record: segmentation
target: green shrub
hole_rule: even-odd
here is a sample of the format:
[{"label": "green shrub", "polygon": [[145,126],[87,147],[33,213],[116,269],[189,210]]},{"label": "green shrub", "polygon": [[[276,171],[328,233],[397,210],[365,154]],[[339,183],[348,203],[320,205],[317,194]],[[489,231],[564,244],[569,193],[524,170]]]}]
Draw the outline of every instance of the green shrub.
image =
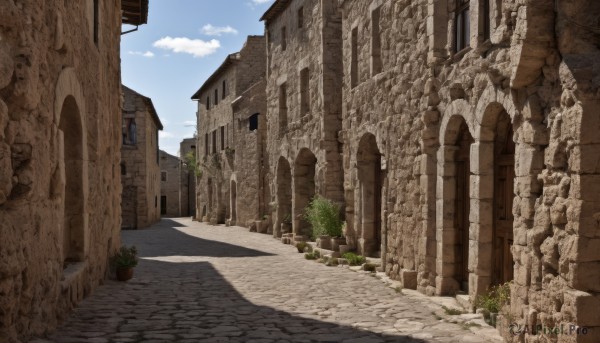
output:
[{"label": "green shrub", "polygon": [[366,262],[366,258],[360,255],[356,255],[355,253],[349,252],[344,254],[343,253],[343,258],[347,260],[349,265],[352,266],[357,266],[361,265]]},{"label": "green shrub", "polygon": [[332,237],[342,237],[342,230],[343,222],[340,217],[340,211],[339,207],[331,201],[317,195],[310,203],[306,210],[305,217],[312,227],[312,236],[315,238],[321,235],[328,235]]},{"label": "green shrub", "polygon": [[478,296],[475,303],[476,307],[481,308],[485,310],[490,313],[498,313],[504,305],[510,304],[510,281],[501,285],[493,286],[490,288],[486,294]]},{"label": "green shrub", "polygon": [[305,259],[310,260],[316,260],[318,257],[313,253],[305,253]]},{"label": "green shrub", "polygon": [[116,268],[132,268],[138,265],[137,251],[136,247],[132,245],[129,249],[126,245],[123,245],[115,255],[113,256],[111,261],[113,266]]},{"label": "green shrub", "polygon": [[298,242],[297,244],[296,242],[296,247],[299,253],[303,253],[308,245],[307,243],[303,242]]},{"label": "green shrub", "polygon": [[363,266],[363,270],[366,271],[371,272],[375,272],[376,270],[376,265],[374,264],[369,263],[365,263]]}]

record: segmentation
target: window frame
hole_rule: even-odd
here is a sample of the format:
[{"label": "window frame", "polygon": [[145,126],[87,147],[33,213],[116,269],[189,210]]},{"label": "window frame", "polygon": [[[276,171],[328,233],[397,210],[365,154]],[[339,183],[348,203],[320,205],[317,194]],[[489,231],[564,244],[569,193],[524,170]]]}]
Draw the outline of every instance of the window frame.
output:
[{"label": "window frame", "polygon": [[470,30],[471,32],[470,21],[471,14],[470,7],[470,0],[455,0],[455,4],[456,8],[455,10],[454,27],[454,53],[459,53],[469,48],[470,48]]}]

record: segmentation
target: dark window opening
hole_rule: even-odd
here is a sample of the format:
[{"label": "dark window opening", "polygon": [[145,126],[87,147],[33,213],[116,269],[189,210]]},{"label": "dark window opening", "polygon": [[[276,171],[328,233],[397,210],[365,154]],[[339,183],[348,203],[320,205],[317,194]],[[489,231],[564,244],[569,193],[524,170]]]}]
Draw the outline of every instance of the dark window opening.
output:
[{"label": "dark window opening", "polygon": [[301,7],[298,9],[297,16],[297,20],[298,28],[303,28],[304,24],[304,9],[305,8]]},{"label": "dark window opening", "polygon": [[214,92],[214,96],[215,100],[214,103],[216,107],[218,104],[219,99],[218,96],[218,89],[215,89]]},{"label": "dark window opening", "polygon": [[470,21],[469,0],[457,0],[457,6],[455,22],[455,52],[458,52],[468,47],[470,39]]},{"label": "dark window opening", "polygon": [[166,215],[167,211],[167,197],[165,196],[161,196],[161,215]]},{"label": "dark window opening", "polygon": [[259,119],[259,114],[257,113],[252,115],[249,118],[249,131],[254,131],[258,129]]},{"label": "dark window opening", "polygon": [[490,4],[490,0],[483,0],[483,37],[484,41],[489,40],[491,36],[491,19]]},{"label": "dark window opening", "polygon": [[210,110],[210,96],[207,96],[206,101],[206,109],[209,110]]},{"label": "dark window opening", "polygon": [[208,133],[206,133],[205,136],[205,155],[208,155],[209,153],[209,140]]},{"label": "dark window opening", "polygon": [[351,86],[353,89],[358,83],[358,28],[353,28],[351,35],[351,64],[350,68],[351,68],[350,72]]},{"label": "dark window opening", "polygon": [[281,43],[282,51],[285,51],[287,47],[287,37],[286,28],[284,25],[281,30]]},{"label": "dark window opening", "polygon": [[376,8],[371,14],[372,24],[371,54],[372,70],[372,75],[376,75],[382,71],[381,50],[381,44],[380,21],[380,8]]},{"label": "dark window opening", "polygon": [[222,82],[222,99],[226,99],[225,98],[227,94],[226,82],[224,79]]},{"label": "dark window opening", "polygon": [[222,150],[226,149],[225,148],[225,128],[226,127],[222,126],[220,128],[221,149]]},{"label": "dark window opening", "polygon": [[161,180],[162,182],[166,182],[167,180],[167,171],[161,171]]},{"label": "dark window opening", "polygon": [[212,142],[211,148],[212,146],[211,153],[213,153],[213,154],[217,152],[216,146],[217,141],[216,136],[217,133],[216,130],[213,130],[212,133]]},{"label": "dark window opening", "polygon": [[126,175],[127,173],[126,169],[126,165],[123,161],[120,165],[121,171],[121,175]]},{"label": "dark window opening", "polygon": [[287,130],[287,87],[285,82],[279,88],[279,131],[281,137]]},{"label": "dark window opening", "polygon": [[310,76],[308,68],[303,68],[300,73],[300,105],[301,115],[307,114],[310,110],[310,101],[309,86],[309,82]]}]

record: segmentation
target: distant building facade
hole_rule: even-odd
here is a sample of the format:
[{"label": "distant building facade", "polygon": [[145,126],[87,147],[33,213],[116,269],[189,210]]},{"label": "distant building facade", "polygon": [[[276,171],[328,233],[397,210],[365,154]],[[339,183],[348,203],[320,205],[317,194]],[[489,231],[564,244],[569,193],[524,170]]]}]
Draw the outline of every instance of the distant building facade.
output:
[{"label": "distant building facade", "polygon": [[174,156],[160,149],[159,155],[160,163],[160,200],[159,198],[160,215],[164,217],[181,217],[180,202],[180,178],[182,161],[176,156]]},{"label": "distant building facade", "polygon": [[[200,220],[215,223],[225,223],[246,226],[253,226],[268,216],[265,193],[266,187],[257,186],[265,182],[267,159],[265,149],[266,109],[264,104],[265,40],[263,36],[249,36],[240,52],[229,55],[223,63],[191,98],[198,101],[198,163],[201,174],[198,178],[196,211]],[[266,223],[260,227],[267,228]]]},{"label": "distant building facade", "polygon": [[122,221],[120,226],[125,229],[137,229],[146,227],[160,220],[160,209],[158,200],[160,195],[160,175],[158,137],[158,131],[163,129],[162,125],[150,98],[144,96],[122,85],[124,99],[122,117],[121,174],[122,191],[121,212]]},{"label": "distant building facade", "polygon": [[96,1],[90,0],[41,2],[36,0],[0,1],[0,236],[0,342],[28,341],[33,336],[42,336],[64,319],[75,305],[92,292],[109,274],[109,259],[120,246],[120,184],[121,113],[120,50],[121,24],[143,25],[147,21],[148,0]]},{"label": "distant building facade", "polygon": [[197,165],[188,165],[188,163],[194,163],[196,160],[197,148],[196,150],[197,142],[197,138],[186,138],[180,144],[180,157],[181,161],[180,176],[180,215],[183,217],[189,216],[196,217],[196,171]]}]

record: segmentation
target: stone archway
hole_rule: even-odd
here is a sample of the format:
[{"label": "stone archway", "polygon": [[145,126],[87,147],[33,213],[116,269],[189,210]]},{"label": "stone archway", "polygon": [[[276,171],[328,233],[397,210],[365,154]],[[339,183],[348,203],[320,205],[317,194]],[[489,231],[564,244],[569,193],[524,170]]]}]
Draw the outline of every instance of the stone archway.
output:
[{"label": "stone archway", "polygon": [[293,225],[293,233],[298,235],[311,236],[311,227],[304,217],[306,208],[315,195],[315,172],[317,159],[313,153],[308,148],[303,148],[299,153],[294,164],[293,183]]},{"label": "stone archway", "polygon": [[230,185],[230,205],[231,211],[230,220],[230,225],[236,225],[237,219],[237,184],[235,180],[231,180]]},{"label": "stone archway", "polygon": [[359,248],[365,256],[378,257],[381,251],[382,219],[382,201],[383,175],[381,167],[381,159],[382,155],[378,148],[375,136],[367,132],[360,140],[356,158],[358,171],[359,189],[359,207],[358,205],[359,214],[357,222],[360,229]]},{"label": "stone archway", "polygon": [[291,232],[292,210],[292,183],[291,168],[289,162],[283,156],[278,159],[276,179],[277,187],[276,198],[277,196],[277,204],[275,225],[273,232],[274,237],[281,237],[282,234]]},{"label": "stone archway", "polygon": [[85,212],[84,203],[82,203],[84,182],[83,177],[83,163],[82,138],[81,115],[74,97],[69,96],[64,100],[59,125],[62,156],[61,161],[64,170],[65,184],[64,190],[63,235],[63,260],[65,264],[69,262],[79,262],[84,260],[85,254],[85,232],[83,231],[85,219]]}]

